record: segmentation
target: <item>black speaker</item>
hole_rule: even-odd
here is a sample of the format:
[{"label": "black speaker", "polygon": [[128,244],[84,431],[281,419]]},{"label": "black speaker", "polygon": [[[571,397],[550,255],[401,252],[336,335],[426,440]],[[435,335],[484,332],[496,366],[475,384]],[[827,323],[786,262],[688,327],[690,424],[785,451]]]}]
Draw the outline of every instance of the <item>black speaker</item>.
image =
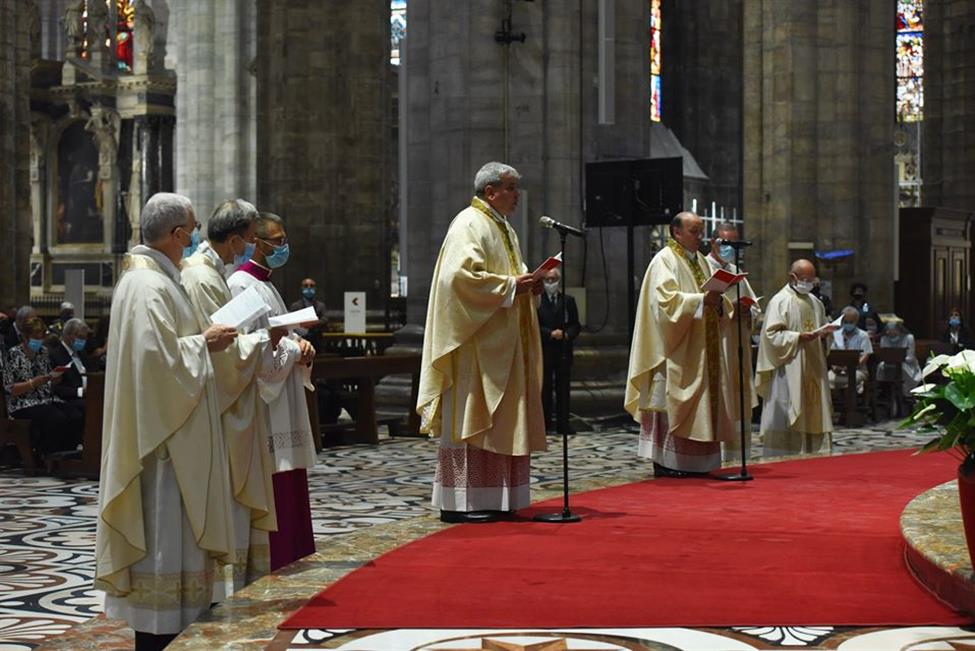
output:
[{"label": "black speaker", "polygon": [[594,162],[586,164],[586,227],[632,226],[667,224],[682,209],[683,189],[682,158],[623,160]]}]

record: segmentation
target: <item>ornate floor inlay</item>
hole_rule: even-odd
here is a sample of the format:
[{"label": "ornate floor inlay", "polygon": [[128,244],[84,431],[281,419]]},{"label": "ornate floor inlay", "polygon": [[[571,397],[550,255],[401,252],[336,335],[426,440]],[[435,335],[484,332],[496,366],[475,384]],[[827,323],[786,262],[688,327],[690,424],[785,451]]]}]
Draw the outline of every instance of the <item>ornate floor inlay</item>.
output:
[{"label": "ornate floor inlay", "polygon": [[[0,649],[32,649],[46,641],[49,648],[124,648],[131,643],[131,631],[103,618],[87,621],[101,611],[101,594],[91,590],[97,487],[96,482],[24,477],[17,469],[0,470]],[[320,463],[309,475],[314,530],[332,571],[340,576],[376,553],[439,526],[430,516],[429,498],[437,444],[423,439],[396,439],[373,446],[350,446],[327,449],[320,454]],[[523,646],[564,636],[567,649],[691,649],[826,648],[839,649],[896,648],[952,649],[952,645],[975,644],[975,636],[959,629],[929,628],[856,631],[818,627],[754,627],[730,629],[631,629],[554,632],[546,631],[280,631],[270,648],[279,649],[479,649],[484,637]],[[650,467],[635,457],[637,427],[628,423],[580,433],[570,438],[573,491],[649,477]],[[846,453],[916,446],[923,437],[896,429],[896,422],[854,430],[844,430],[834,434],[834,453]],[[533,459],[534,497],[539,498],[561,484],[561,449],[559,439],[553,438],[548,452]],[[761,458],[761,441],[754,438],[751,457]],[[85,621],[78,631],[62,637],[62,633]],[[884,646],[865,646],[868,637]],[[362,540],[376,540],[375,549]]]}]

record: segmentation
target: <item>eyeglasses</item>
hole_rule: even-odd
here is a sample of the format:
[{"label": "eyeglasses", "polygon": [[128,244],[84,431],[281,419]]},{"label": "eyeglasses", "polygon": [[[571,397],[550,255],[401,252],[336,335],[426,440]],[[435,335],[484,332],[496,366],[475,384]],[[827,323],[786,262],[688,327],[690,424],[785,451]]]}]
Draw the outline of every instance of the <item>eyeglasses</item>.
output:
[{"label": "eyeglasses", "polygon": [[283,235],[278,237],[268,239],[256,237],[255,239],[259,241],[263,242],[272,246],[279,246],[284,245],[288,243],[288,238]]},{"label": "eyeglasses", "polygon": [[189,229],[185,224],[173,228],[171,232],[176,232],[174,231],[181,228],[186,231],[190,233],[201,230],[201,222],[196,222],[193,228]]}]

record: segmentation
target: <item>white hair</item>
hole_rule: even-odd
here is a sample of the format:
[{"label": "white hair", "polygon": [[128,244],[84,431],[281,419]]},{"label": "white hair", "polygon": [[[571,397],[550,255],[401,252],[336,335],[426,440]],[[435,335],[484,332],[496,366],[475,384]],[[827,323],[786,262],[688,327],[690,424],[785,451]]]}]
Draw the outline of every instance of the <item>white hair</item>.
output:
[{"label": "white hair", "polygon": [[76,318],[72,318],[65,322],[62,333],[62,336],[76,336],[80,333],[90,331],[90,329],[86,323],[82,319]]},{"label": "white hair", "polygon": [[858,321],[860,317],[860,313],[858,309],[852,306],[848,305],[842,309],[841,313],[843,318],[850,317],[854,317]]},{"label": "white hair", "polygon": [[474,191],[476,195],[483,196],[484,189],[488,185],[499,185],[503,176],[509,176],[517,180],[521,178],[520,173],[514,168],[509,165],[498,162],[489,162],[481,167],[475,175],[474,184]]},{"label": "white hair", "polygon": [[68,311],[68,310],[72,311],[75,309],[73,304],[71,302],[65,301],[60,304],[59,310],[64,311]]},{"label": "white hair", "polygon": [[190,201],[186,196],[165,192],[161,192],[153,195],[148,201],[142,211],[140,219],[142,238],[145,243],[150,244],[160,241],[178,227],[184,225],[193,209]]}]

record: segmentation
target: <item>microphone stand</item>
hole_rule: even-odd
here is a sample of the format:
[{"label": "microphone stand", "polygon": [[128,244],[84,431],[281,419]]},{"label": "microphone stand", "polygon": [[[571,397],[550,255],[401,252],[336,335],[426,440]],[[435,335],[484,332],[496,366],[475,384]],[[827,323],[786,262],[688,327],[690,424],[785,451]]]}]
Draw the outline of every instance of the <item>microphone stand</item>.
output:
[{"label": "microphone stand", "polygon": [[[750,481],[755,478],[747,472],[746,427],[744,388],[743,348],[742,333],[741,280],[736,284],[737,302],[736,307],[738,343],[737,355],[738,359],[738,364],[740,423],[740,453],[741,465],[738,473],[729,475],[713,475],[717,479],[727,481]],[[730,243],[734,248],[736,273],[740,273],[740,254],[743,244],[736,242]]]},{"label": "microphone stand", "polygon": [[561,512],[534,515],[533,520],[537,522],[554,523],[571,523],[581,521],[581,516],[572,513],[569,504],[569,474],[568,441],[569,387],[568,374],[568,338],[566,334],[566,327],[568,320],[567,300],[565,292],[566,264],[566,241],[567,233],[564,229],[556,228],[560,236],[562,259],[562,272],[560,276],[560,288],[562,301],[561,328],[563,334],[560,344],[559,366],[557,370],[556,403],[556,417],[558,428],[562,437],[563,489],[563,508]]}]

